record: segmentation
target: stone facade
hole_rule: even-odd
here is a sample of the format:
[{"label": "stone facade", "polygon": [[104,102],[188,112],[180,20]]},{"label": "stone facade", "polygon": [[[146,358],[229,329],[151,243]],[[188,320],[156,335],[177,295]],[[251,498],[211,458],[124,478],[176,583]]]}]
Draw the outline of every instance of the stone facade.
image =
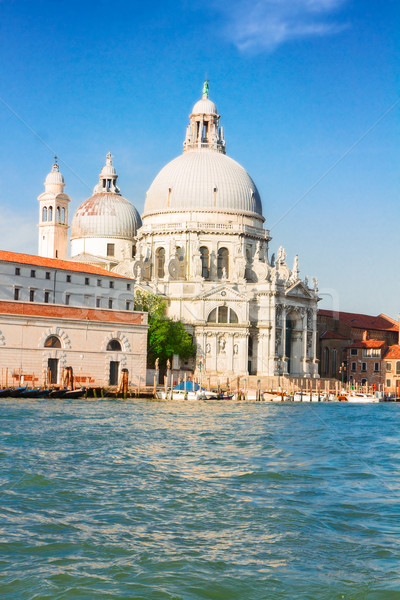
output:
[{"label": "stone facade", "polygon": [[0,357],[2,384],[15,384],[32,382],[36,386],[50,384],[61,385],[63,369],[72,365],[77,385],[98,386],[116,385],[121,368],[128,368],[131,384],[145,383],[146,375],[147,315],[143,313],[111,311],[60,306],[0,301]]}]

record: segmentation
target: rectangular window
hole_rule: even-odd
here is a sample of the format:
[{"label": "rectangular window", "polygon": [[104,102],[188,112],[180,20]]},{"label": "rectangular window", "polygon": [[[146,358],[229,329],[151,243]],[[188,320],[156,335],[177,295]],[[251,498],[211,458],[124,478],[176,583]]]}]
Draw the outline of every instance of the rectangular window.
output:
[{"label": "rectangular window", "polygon": [[127,290],[131,290],[131,285],[129,282],[127,285]]},{"label": "rectangular window", "polygon": [[46,272],[45,278],[48,280],[50,280],[51,277],[50,272]]},{"label": "rectangular window", "polygon": [[111,309],[112,309],[113,305],[113,301],[114,300],[110,299],[108,301],[108,308]]},{"label": "rectangular window", "polygon": [[70,283],[71,281],[71,275],[66,275],[66,282]]},{"label": "rectangular window", "polygon": [[50,292],[49,291],[45,291],[44,296],[44,302],[46,303],[50,302],[49,301]]},{"label": "rectangular window", "polygon": [[99,278],[97,281],[97,286],[100,287],[101,287],[102,283],[102,282]]},{"label": "rectangular window", "polygon": [[362,365],[361,370],[365,372],[366,370],[367,372],[367,364],[364,362],[362,362]]},{"label": "rectangular window", "polygon": [[357,354],[358,352],[356,348],[351,348],[351,352],[350,350],[351,356],[357,356]]},{"label": "rectangular window", "polygon": [[115,244],[111,243],[108,243],[107,246],[107,256],[114,256],[115,248]]},{"label": "rectangular window", "polygon": [[114,288],[114,281],[110,281],[109,283],[109,287],[112,288]]},{"label": "rectangular window", "polygon": [[65,299],[65,304],[68,305],[70,304],[70,295],[68,294],[66,294]]},{"label": "rectangular window", "polygon": [[376,361],[374,364],[374,371],[377,372],[380,370],[379,365],[378,361],[377,363]]},{"label": "rectangular window", "polygon": [[89,285],[90,284],[90,280],[87,276],[85,279],[85,285]]},{"label": "rectangular window", "polygon": [[15,275],[19,276],[21,274],[20,267],[16,267],[15,270]]},{"label": "rectangular window", "polygon": [[31,288],[30,293],[30,302],[33,302],[34,300],[35,294],[35,290],[32,290]]},{"label": "rectangular window", "polygon": [[352,371],[356,371],[356,362],[352,362],[351,365],[351,369]]},{"label": "rectangular window", "polygon": [[130,310],[131,303],[130,301],[126,301],[126,310]]},{"label": "rectangular window", "polygon": [[14,300],[19,300],[20,298],[20,290],[19,288],[15,288],[14,291]]},{"label": "rectangular window", "polygon": [[101,300],[100,298],[96,298],[96,308],[100,308],[101,304]]},{"label": "rectangular window", "polygon": [[36,272],[35,270],[31,270],[31,278],[35,278],[36,276]]},{"label": "rectangular window", "polygon": [[387,363],[386,366],[386,370],[389,372],[393,371],[392,370],[392,365],[391,363]]},{"label": "rectangular window", "polygon": [[84,304],[85,306],[89,306],[90,304],[90,296],[85,295],[84,298]]},{"label": "rectangular window", "polygon": [[386,381],[386,387],[391,387],[391,381],[392,380],[388,379]]}]

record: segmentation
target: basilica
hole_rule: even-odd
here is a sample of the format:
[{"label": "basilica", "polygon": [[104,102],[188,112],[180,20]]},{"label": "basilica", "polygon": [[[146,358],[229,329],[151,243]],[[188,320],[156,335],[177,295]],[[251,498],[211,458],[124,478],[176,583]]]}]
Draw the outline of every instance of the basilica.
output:
[{"label": "basilica", "polygon": [[[167,300],[168,316],[182,321],[193,336],[197,346],[195,370],[213,376],[288,374],[297,377],[318,377],[316,352],[318,285],[317,280],[300,279],[298,255],[288,267],[285,249],[281,246],[271,255],[269,230],[265,228],[260,195],[251,177],[243,167],[227,155],[224,132],[216,106],[209,97],[208,82],[204,83],[202,98],[192,108],[181,155],[162,168],[149,187],[142,216],[122,194],[117,184],[118,177],[109,152],[92,196],[82,203],[73,216],[70,236],[71,260],[103,268],[135,279],[135,288],[159,295]],[[40,195],[39,255],[54,258],[67,258],[68,219],[69,198],[64,192],[64,180],[56,162],[45,181],[45,192]]]}]

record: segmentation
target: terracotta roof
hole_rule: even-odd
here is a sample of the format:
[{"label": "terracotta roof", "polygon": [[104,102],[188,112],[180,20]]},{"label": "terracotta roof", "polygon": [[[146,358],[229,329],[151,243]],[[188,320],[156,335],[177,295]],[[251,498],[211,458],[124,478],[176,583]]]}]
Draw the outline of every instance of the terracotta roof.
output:
[{"label": "terracotta roof", "polygon": [[317,312],[319,316],[331,317],[345,323],[350,326],[355,328],[380,330],[389,331],[399,331],[399,325],[397,321],[381,313],[379,316],[373,316],[362,314],[328,310],[321,309]]},{"label": "terracotta roof", "polygon": [[400,359],[400,345],[396,344],[389,347],[387,352],[384,357],[385,361],[387,359]]},{"label": "terracotta roof", "polygon": [[0,301],[0,315],[8,314],[11,315],[21,315],[28,317],[58,318],[64,320],[83,320],[118,323],[135,324],[147,324],[147,317],[146,313],[130,311],[123,311],[100,309],[95,309],[83,307],[74,307],[62,305],[24,302]]},{"label": "terracotta roof", "polygon": [[111,272],[102,268],[67,260],[55,259],[19,253],[4,251],[0,250],[0,261],[45,267],[61,270],[73,271],[112,277],[128,279],[132,279],[116,273]]},{"label": "terracotta roof", "polygon": [[332,331],[325,331],[320,337],[321,341],[323,339],[338,339],[345,340],[350,339],[336,332]]},{"label": "terracotta roof", "polygon": [[379,348],[383,347],[386,343],[385,341],[373,339],[368,339],[370,340],[365,340],[357,342],[354,343],[346,347],[351,348]]}]

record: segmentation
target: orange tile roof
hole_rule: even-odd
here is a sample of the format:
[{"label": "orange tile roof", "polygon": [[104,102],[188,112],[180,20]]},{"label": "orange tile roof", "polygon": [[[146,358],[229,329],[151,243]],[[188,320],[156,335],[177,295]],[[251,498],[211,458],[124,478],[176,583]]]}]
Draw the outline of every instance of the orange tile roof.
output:
[{"label": "orange tile roof", "polygon": [[319,316],[324,316],[333,318],[343,322],[348,325],[355,328],[380,330],[389,331],[399,331],[399,322],[381,313],[379,316],[373,316],[362,314],[328,310],[321,309],[317,312]]},{"label": "orange tile roof", "polygon": [[4,251],[0,250],[0,261],[16,263],[39,266],[62,270],[74,271],[79,272],[118,278],[133,279],[116,273],[114,273],[101,268],[86,264],[70,261],[58,259],[55,259],[20,253]]},{"label": "orange tile roof", "polygon": [[23,302],[4,301],[0,300],[0,315],[8,314],[11,315],[22,315],[26,317],[34,317],[57,318],[65,320],[83,320],[103,322],[135,324],[147,324],[147,317],[146,313],[129,311],[122,311],[69,306],[53,304],[47,304]]},{"label": "orange tile roof", "polygon": [[321,341],[323,339],[338,339],[345,340],[349,339],[339,333],[332,331],[325,331],[320,337]]},{"label": "orange tile roof", "polygon": [[386,344],[386,342],[381,340],[371,339],[367,340],[364,340],[356,342],[346,347],[351,348],[380,348]]},{"label": "orange tile roof", "polygon": [[400,359],[400,345],[396,344],[389,347],[387,352],[384,357],[385,361],[387,359]]}]

